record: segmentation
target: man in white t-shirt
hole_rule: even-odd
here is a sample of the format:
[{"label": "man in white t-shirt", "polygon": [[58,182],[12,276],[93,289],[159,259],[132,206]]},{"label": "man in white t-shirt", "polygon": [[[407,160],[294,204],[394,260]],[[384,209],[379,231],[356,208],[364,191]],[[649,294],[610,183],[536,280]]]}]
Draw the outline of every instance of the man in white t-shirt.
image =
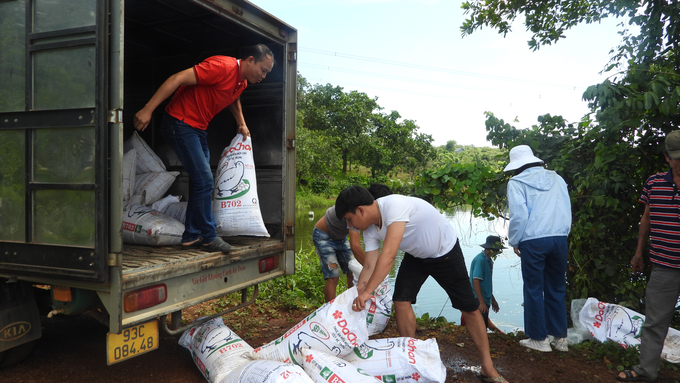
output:
[{"label": "man in white t-shirt", "polygon": [[[400,336],[415,338],[416,320],[411,304],[415,303],[418,292],[427,278],[431,275],[447,293],[454,307],[462,312],[472,339],[482,360],[481,379],[485,382],[506,382],[495,370],[490,355],[486,327],[478,309],[479,303],[472,291],[462,251],[453,227],[434,207],[422,199],[398,195],[388,195],[377,200],[362,186],[352,186],[342,191],[336,200],[335,209],[337,217],[346,219],[349,225],[363,232],[365,248],[364,264],[357,286],[359,295],[353,303],[353,310],[362,311],[371,295],[392,269],[398,249],[405,253],[396,278],[393,298],[397,326]],[[384,246],[380,252],[380,241]]]}]

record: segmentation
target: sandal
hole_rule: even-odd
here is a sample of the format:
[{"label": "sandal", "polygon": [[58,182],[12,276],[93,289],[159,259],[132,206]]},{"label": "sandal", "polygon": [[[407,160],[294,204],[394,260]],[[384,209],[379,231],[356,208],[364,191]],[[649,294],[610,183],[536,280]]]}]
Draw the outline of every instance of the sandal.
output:
[{"label": "sandal", "polygon": [[181,249],[184,250],[200,249],[202,245],[202,239],[200,238],[196,240],[187,245],[182,244]]},{"label": "sandal", "polygon": [[500,375],[497,377],[491,377],[480,374],[479,377],[482,382],[489,383],[502,383],[507,381]]},{"label": "sandal", "polygon": [[633,371],[631,370],[623,370],[625,371],[620,371],[624,373],[624,377],[620,377],[617,373],[616,377],[618,381],[637,381],[650,382],[654,382],[657,380],[646,376],[640,375],[635,372],[636,375],[633,375]]},{"label": "sandal", "polygon": [[204,251],[211,252],[215,252],[220,251],[224,253],[228,253],[235,248],[226,242],[220,237],[216,237],[215,240],[208,244],[203,244],[200,248]]}]

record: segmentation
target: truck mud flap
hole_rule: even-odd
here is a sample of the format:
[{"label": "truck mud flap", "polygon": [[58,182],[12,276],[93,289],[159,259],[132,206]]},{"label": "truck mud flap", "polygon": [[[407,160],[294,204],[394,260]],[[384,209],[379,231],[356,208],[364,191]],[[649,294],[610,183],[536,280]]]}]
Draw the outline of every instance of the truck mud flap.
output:
[{"label": "truck mud flap", "polygon": [[6,279],[0,278],[0,353],[7,350],[17,347],[40,338],[42,334],[40,318],[37,305],[32,291],[33,287],[30,284],[22,282],[10,282]]}]

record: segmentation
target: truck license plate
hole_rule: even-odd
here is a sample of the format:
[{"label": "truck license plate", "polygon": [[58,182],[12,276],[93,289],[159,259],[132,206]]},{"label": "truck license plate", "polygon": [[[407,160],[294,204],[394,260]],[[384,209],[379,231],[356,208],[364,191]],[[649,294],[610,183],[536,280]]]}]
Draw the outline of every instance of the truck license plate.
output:
[{"label": "truck license plate", "polygon": [[123,330],[121,334],[107,333],[107,363],[110,365],[126,360],[158,348],[158,342],[159,338],[158,331],[158,322],[155,320],[135,326]]}]

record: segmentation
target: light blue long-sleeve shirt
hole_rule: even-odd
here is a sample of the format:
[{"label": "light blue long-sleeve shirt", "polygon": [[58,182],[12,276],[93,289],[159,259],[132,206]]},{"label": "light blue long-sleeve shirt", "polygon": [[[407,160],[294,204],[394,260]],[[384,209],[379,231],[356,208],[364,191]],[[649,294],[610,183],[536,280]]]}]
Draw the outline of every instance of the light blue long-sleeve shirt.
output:
[{"label": "light blue long-sleeve shirt", "polygon": [[539,167],[532,167],[525,170],[520,174],[511,178],[507,187],[507,196],[510,222],[508,231],[509,245],[513,247],[519,247],[520,242],[533,239],[557,236],[568,236],[572,221],[570,200],[566,184],[562,177],[555,172]]}]

